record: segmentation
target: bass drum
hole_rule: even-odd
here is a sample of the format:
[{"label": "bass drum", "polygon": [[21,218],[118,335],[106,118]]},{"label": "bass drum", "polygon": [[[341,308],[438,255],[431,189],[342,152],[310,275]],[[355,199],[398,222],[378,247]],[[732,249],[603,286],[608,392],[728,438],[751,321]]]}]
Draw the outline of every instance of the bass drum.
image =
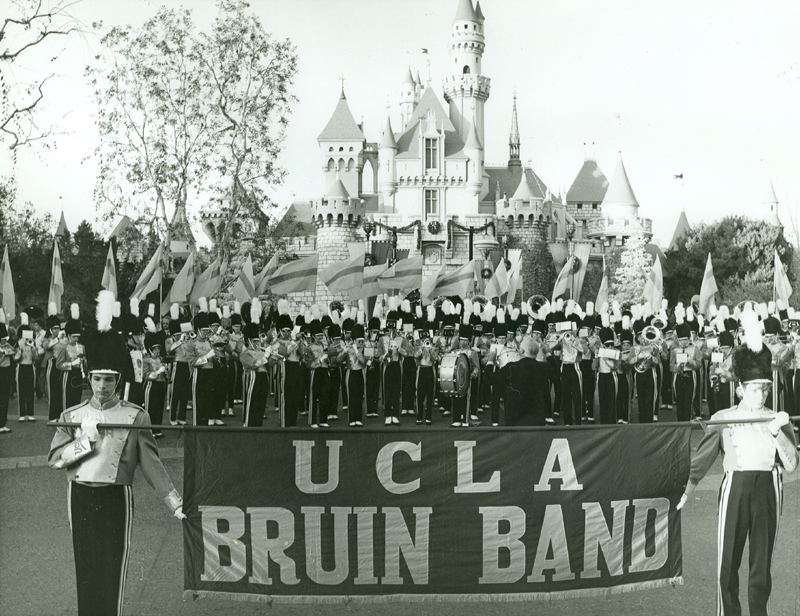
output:
[{"label": "bass drum", "polygon": [[439,370],[439,390],[444,396],[461,397],[465,396],[470,385],[470,378],[471,374],[469,357],[461,352],[451,352],[442,357]]},{"label": "bass drum", "polygon": [[498,354],[497,360],[499,368],[503,368],[510,363],[518,361],[523,357],[518,351],[504,347]]}]

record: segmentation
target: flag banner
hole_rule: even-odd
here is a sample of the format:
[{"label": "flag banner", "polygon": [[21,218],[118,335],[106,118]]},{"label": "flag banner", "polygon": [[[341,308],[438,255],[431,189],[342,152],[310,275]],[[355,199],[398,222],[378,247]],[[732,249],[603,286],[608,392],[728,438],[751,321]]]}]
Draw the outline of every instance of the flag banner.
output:
[{"label": "flag banner", "polygon": [[247,258],[240,271],[239,276],[233,287],[232,293],[237,301],[241,304],[250,301],[255,294],[255,285],[252,262],[251,256],[248,254]]},{"label": "flag banner", "polygon": [[349,296],[351,300],[364,299],[382,294],[382,290],[378,283],[378,279],[379,275],[386,271],[389,266],[386,261],[382,264],[373,266],[365,267],[363,275],[362,286],[349,290]]},{"label": "flag banner", "polygon": [[208,297],[206,292],[209,288],[210,283],[215,272],[219,273],[219,259],[217,258],[204,270],[196,280],[192,288],[190,296],[190,302],[197,305],[199,297]]},{"label": "flag banner", "polygon": [[161,264],[163,248],[160,244],[145,269],[140,276],[134,291],[131,296],[140,299],[146,296],[151,292],[158,288],[162,281],[162,271]]},{"label": "flag banner", "polygon": [[280,267],[268,280],[268,284],[272,293],[277,295],[305,291],[314,291],[316,287],[318,264],[319,255],[315,255],[290,262]]},{"label": "flag banner", "polygon": [[789,305],[789,299],[793,291],[791,285],[777,251],[775,249],[774,274],[774,291],[775,299],[781,299],[787,307]]},{"label": "flag banner", "polygon": [[[603,256],[603,270],[602,277],[595,304],[597,311],[601,310],[604,304],[608,304],[608,277],[605,260]],[[651,306],[655,312],[660,310],[660,301],[657,307],[651,304]]]},{"label": "flag banner", "polygon": [[[174,281],[170,291],[165,301],[168,312],[170,304],[175,303],[181,304],[187,301],[194,285],[195,281],[194,265],[195,261],[195,251],[192,250],[182,268]],[[166,314],[162,306],[162,314]]]},{"label": "flag banner", "polygon": [[258,274],[255,279],[255,295],[261,295],[266,293],[268,289],[268,280],[271,275],[275,273],[279,267],[278,253],[276,252],[270,260]]},{"label": "flag banner", "polygon": [[[705,270],[701,286],[699,305],[698,309],[700,314],[708,316],[710,306],[714,301],[715,295],[718,291],[718,289],[713,272],[711,254],[709,253]],[[658,256],[655,262],[659,262]]]},{"label": "flag banner", "polygon": [[57,241],[54,241],[53,255],[51,273],[51,279],[48,300],[48,304],[55,303],[57,314],[61,312],[61,300],[64,290],[60,253]]},{"label": "flag banner", "polygon": [[103,288],[112,292],[116,300],[117,297],[117,281],[115,260],[113,252],[113,244],[109,241],[109,249],[106,261],[101,285]]},{"label": "flag banner", "polygon": [[572,256],[569,256],[563,266],[557,277],[552,294],[552,303],[555,303],[557,298],[566,293],[569,288],[571,276],[573,269],[574,260]]},{"label": "flag banner", "polygon": [[573,298],[576,302],[580,302],[580,297],[586,274],[591,250],[591,243],[585,242],[576,242],[574,246],[574,254],[579,261],[578,270],[574,272],[573,283]]},{"label": "flag banner", "polygon": [[225,430],[187,429],[184,433],[184,582],[185,596],[269,602],[326,603],[409,601],[523,601],[599,595],[682,583],[681,516],[676,509],[689,474],[691,426],[637,424],[622,430],[614,426],[577,430],[553,428],[476,429],[465,435],[437,429],[401,434],[384,431],[327,430],[323,435],[267,429]]},{"label": "flag banner", "polygon": [[344,293],[361,286],[363,284],[365,256],[364,251],[347,260],[331,264],[322,271],[318,276],[331,293]]},{"label": "flag banner", "polygon": [[7,245],[5,245],[3,260],[0,266],[0,305],[4,310],[8,323],[16,317],[16,301]]},{"label": "flag banner", "polygon": [[522,264],[522,249],[509,249],[507,252],[507,257],[510,265],[508,271],[508,290],[505,297],[501,296],[502,304],[512,303],[515,299],[518,291],[523,289]]},{"label": "flag banner", "polygon": [[501,259],[495,269],[492,277],[487,284],[484,293],[487,299],[499,298],[508,292],[509,281],[504,259]]},{"label": "flag banner", "polygon": [[[643,296],[646,302],[649,302],[654,313],[659,311],[661,307],[663,295],[663,273],[660,259],[656,254],[654,262],[645,284],[643,291]],[[709,260],[706,272],[706,276],[708,275],[710,266],[710,253]],[[716,292],[716,285],[714,285],[714,292]],[[713,272],[710,279],[713,281]],[[705,286],[705,275],[703,283]],[[701,310],[705,315],[707,313]]]},{"label": "flag banner", "polygon": [[446,271],[444,264],[436,278],[434,284],[431,277],[427,279],[420,288],[421,297],[432,299],[441,296],[458,296],[462,298],[474,290],[474,285],[477,275],[477,269],[479,266],[479,262],[473,259],[464,265],[452,271]]},{"label": "flag banner", "polygon": [[419,257],[408,258],[399,260],[378,277],[378,284],[382,290],[408,291],[418,289],[422,284],[422,275],[423,259],[420,255]]}]

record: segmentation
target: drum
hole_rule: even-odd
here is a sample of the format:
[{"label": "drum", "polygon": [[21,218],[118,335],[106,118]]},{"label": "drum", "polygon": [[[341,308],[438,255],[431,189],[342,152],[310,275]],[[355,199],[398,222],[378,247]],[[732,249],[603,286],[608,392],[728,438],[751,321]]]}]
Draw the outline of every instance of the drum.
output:
[{"label": "drum", "polygon": [[503,348],[498,354],[498,364],[501,369],[510,363],[516,362],[522,358],[522,356],[516,349]]},{"label": "drum", "polygon": [[469,359],[465,353],[457,351],[449,353],[442,357],[439,369],[439,389],[442,394],[446,396],[457,397],[462,397],[466,395],[470,385],[471,372]]}]

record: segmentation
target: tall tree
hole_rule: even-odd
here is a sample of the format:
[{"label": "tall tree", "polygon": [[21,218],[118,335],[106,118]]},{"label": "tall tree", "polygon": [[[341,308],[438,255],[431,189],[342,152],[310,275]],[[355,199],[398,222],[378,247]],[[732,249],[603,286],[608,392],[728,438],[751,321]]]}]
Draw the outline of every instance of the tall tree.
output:
[{"label": "tall tree", "polygon": [[82,32],[71,10],[78,0],[62,0],[54,2],[47,0],[13,0],[5,3],[3,20],[0,28],[0,142],[16,153],[17,148],[37,141],[44,140],[57,132],[54,126],[41,126],[36,118],[36,112],[41,106],[45,95],[46,83],[56,75],[41,71],[60,55],[64,45],[60,46],[71,33]]},{"label": "tall tree", "polygon": [[633,233],[626,241],[620,256],[620,262],[611,279],[611,297],[621,303],[628,302],[638,302],[642,299],[644,286],[652,263],[652,259],[645,249],[647,242],[644,236],[640,233]]}]

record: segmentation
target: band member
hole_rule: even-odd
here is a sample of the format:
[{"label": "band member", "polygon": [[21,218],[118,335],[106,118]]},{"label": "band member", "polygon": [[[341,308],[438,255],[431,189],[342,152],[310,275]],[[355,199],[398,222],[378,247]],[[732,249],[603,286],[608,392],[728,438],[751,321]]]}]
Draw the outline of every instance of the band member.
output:
[{"label": "band member", "polygon": [[555,347],[561,351],[561,396],[563,421],[565,425],[581,424],[583,402],[582,379],[582,374],[580,370],[580,361],[584,355],[589,355],[588,344],[576,335],[573,321],[566,321],[574,327],[561,335],[560,339]]},{"label": "band member", "polygon": [[652,423],[657,412],[657,368],[661,360],[661,347],[659,334],[653,333],[659,331],[654,328],[649,329],[643,326],[638,333],[637,344],[633,346],[635,373],[635,379],[637,395],[639,416],[639,423]]},{"label": "band member", "polygon": [[610,326],[610,322],[608,313],[601,313],[601,326],[598,336],[603,346],[598,350],[595,359],[594,370],[597,376],[597,383],[600,423],[608,425],[616,423],[617,401],[618,394],[620,353],[616,348],[614,331]]},{"label": "band member", "polygon": [[728,331],[721,331],[718,338],[718,348],[711,349],[709,367],[710,386],[708,400],[710,415],[734,405],[734,382],[732,372],[732,366],[734,339],[732,333]]},{"label": "band member", "polygon": [[[368,326],[368,337],[365,341],[364,352],[366,363],[366,397],[367,417],[379,417],[378,411],[381,385],[381,363],[380,359],[381,351],[379,343],[380,341],[380,320],[378,316],[374,316],[369,319]],[[376,307],[379,308],[380,304],[376,303]]]},{"label": "band member", "polygon": [[29,324],[29,319],[27,313],[23,312],[21,316],[20,334],[16,351],[14,356],[17,367],[17,388],[19,411],[19,421],[35,421],[34,412],[35,388],[35,372],[34,367],[39,359],[39,352],[34,337],[34,333]]},{"label": "band member", "polygon": [[491,404],[491,424],[500,424],[500,410],[501,402],[506,400],[506,388],[508,384],[508,376],[507,363],[504,355],[516,350],[515,346],[511,348],[507,347],[507,327],[505,321],[505,310],[498,307],[496,314],[496,322],[493,328],[495,342],[490,349],[487,362],[494,365],[491,389],[492,393]]},{"label": "band member", "polygon": [[[783,498],[783,469],[792,472],[799,462],[795,438],[787,412],[775,413],[764,405],[772,384],[772,359],[770,351],[762,342],[758,318],[750,309],[741,313],[745,340],[733,352],[733,374],[741,401],[737,406],[715,413],[710,419],[727,423],[708,426],[692,460],[688,483],[677,508],[681,509],[687,502],[720,453],[722,453],[724,474],[719,494],[717,580],[717,614],[728,616],[742,614],[739,596],[739,568],[745,544],[748,540],[749,564],[748,593],[749,613],[767,615],[771,586],[771,564]],[[745,419],[764,419],[756,423],[735,423]]]},{"label": "band member", "polygon": [[347,395],[349,406],[348,413],[350,427],[363,427],[364,386],[366,361],[364,355],[365,332],[362,324],[356,323],[352,330],[352,340],[339,355],[339,360],[346,359],[348,368],[346,375]]},{"label": "band member", "polygon": [[219,417],[219,409],[217,402],[219,394],[216,390],[217,381],[214,377],[214,368],[216,360],[216,354],[210,341],[211,331],[208,321],[208,304],[206,298],[202,297],[198,301],[201,310],[194,316],[194,327],[197,333],[195,338],[188,342],[187,357],[189,365],[192,369],[192,403],[195,426],[208,425],[226,425]]},{"label": "band member", "polygon": [[[438,350],[433,344],[429,330],[421,328],[419,342],[416,346],[414,354],[417,364],[416,386],[417,397],[416,406],[417,412],[416,425],[432,425],[432,416],[436,386],[436,365],[440,358]],[[428,306],[429,310],[434,306]]]},{"label": "band member", "polygon": [[303,352],[303,344],[299,337],[299,333],[293,333],[293,323],[288,311],[288,300],[279,300],[279,308],[280,314],[277,321],[277,327],[280,332],[280,336],[273,347],[273,357],[280,367],[280,389],[279,408],[282,427],[295,427],[297,423],[297,418],[302,409],[303,400],[301,360]]},{"label": "band member", "polygon": [[579,366],[582,375],[583,397],[583,420],[591,423],[595,422],[595,410],[594,406],[596,377],[593,367],[595,354],[601,345],[595,330],[600,324],[600,318],[595,313],[593,302],[587,301],[585,315],[581,320],[579,332],[579,337],[585,336],[588,350],[588,354],[582,354]]},{"label": "band member", "polygon": [[781,331],[780,321],[771,314],[764,322],[764,343],[769,349],[772,354],[773,387],[766,401],[767,406],[777,412],[783,410],[785,406],[783,402],[785,385],[784,375],[790,359],[791,348],[778,338]]},{"label": "band member", "polygon": [[46,391],[49,409],[49,421],[56,421],[63,410],[62,383],[61,372],[56,365],[55,357],[60,347],[66,345],[66,337],[61,328],[61,322],[56,310],[55,302],[50,302],[48,308],[49,315],[46,320],[47,335],[41,344],[45,354],[44,358]]},{"label": "band member", "polygon": [[510,426],[546,426],[544,406],[542,392],[548,385],[548,376],[536,360],[540,345],[531,337],[524,339],[520,346],[522,358],[508,365],[508,382],[506,402],[505,425]]},{"label": "band member", "polygon": [[492,384],[496,367],[496,354],[491,353],[493,346],[496,342],[494,334],[494,320],[496,316],[496,308],[493,303],[488,303],[483,310],[482,317],[482,329],[481,336],[478,346],[482,349],[480,353],[482,368],[480,403],[481,408],[485,411],[488,410],[491,414],[492,402]]},{"label": "band member", "polygon": [[400,348],[403,346],[405,338],[397,330],[398,316],[396,310],[390,310],[387,314],[386,321],[385,334],[382,340],[383,356],[382,354],[384,406],[385,425],[399,425],[401,387],[402,377]]},{"label": "band member", "polygon": [[[238,403],[243,390],[242,374],[243,370],[239,358],[244,348],[244,338],[242,331],[243,320],[240,312],[241,308],[237,302],[234,307],[234,312],[229,316],[230,322],[230,329],[226,351],[227,376],[226,405],[229,416],[234,416],[233,406]],[[223,317],[230,308],[226,305],[223,309]]]},{"label": "band member", "polygon": [[312,319],[309,325],[310,332],[313,338],[310,344],[305,346],[303,359],[309,371],[309,388],[308,411],[309,423],[312,428],[327,427],[327,407],[326,398],[329,394],[328,378],[330,367],[325,338],[321,323],[318,319]]},{"label": "band member", "polygon": [[[144,358],[146,354],[144,342],[144,332],[142,326],[137,317],[138,313],[138,302],[132,298],[131,306],[132,310],[131,317],[127,322],[127,342],[130,359],[128,369],[123,373],[124,387],[123,399],[139,406],[144,406],[144,391],[145,387],[144,366]],[[137,309],[133,313],[134,303]]]},{"label": "band member", "polygon": [[221,326],[221,319],[218,311],[216,299],[212,299],[207,302],[209,307],[208,316],[208,322],[211,332],[208,337],[215,355],[213,371],[214,387],[213,416],[216,420],[224,415],[233,416],[233,411],[227,407],[227,377],[228,371],[227,364],[228,354],[227,356],[228,337],[227,333]]},{"label": "band member", "polygon": [[[78,615],[121,614],[132,527],[133,506],[132,483],[137,465],[174,516],[184,520],[182,501],[159,460],[157,447],[150,431],[134,427],[149,424],[149,418],[141,408],[121,400],[115,395],[126,352],[125,341],[110,326],[113,294],[103,290],[98,299],[98,332],[87,337],[88,367],[92,392],[91,399],[64,412],[60,418],[61,423],[79,423],[81,428],[59,427],[53,437],[48,458],[49,465],[57,469],[66,468],[69,485],[68,500],[70,525],[72,533],[77,587]],[[103,428],[102,423],[130,424],[134,429]]]},{"label": "band member", "polygon": [[66,344],[57,347],[55,360],[56,366],[61,373],[62,411],[79,403],[81,399],[84,375],[84,347],[79,342],[82,330],[80,320],[80,312],[77,304],[71,304],[71,318],[65,325]]},{"label": "band member", "polygon": [[[338,359],[343,349],[344,351],[344,346],[341,336],[341,328],[337,323],[333,322],[328,326],[328,337],[330,341],[327,349],[329,369],[328,376],[328,392],[324,399],[326,404],[326,408],[323,412],[328,421],[338,420],[339,392],[343,385],[341,381],[341,367],[343,363],[346,363],[346,359]],[[338,318],[338,314],[334,314],[332,318]]]},{"label": "band member", "polygon": [[[416,393],[415,389],[416,377],[416,362],[412,353],[403,355],[402,366],[402,406],[401,415],[414,415],[415,411]],[[414,315],[411,311],[410,301],[406,299],[402,303],[402,309],[401,316],[403,323],[402,331],[408,341],[413,343],[414,320]],[[422,318],[420,313],[416,318]]]},{"label": "band member", "polygon": [[[470,325],[466,324],[462,324],[459,328],[458,339],[454,346],[454,350],[467,356],[470,364],[470,379],[477,378],[480,372],[480,361],[476,352],[471,348],[472,336],[472,329]],[[466,427],[470,425],[469,413],[471,393],[471,389],[469,386],[463,395],[456,395],[452,396],[453,420],[452,427]]]},{"label": "band member", "polygon": [[267,344],[268,340],[265,332],[261,332],[261,307],[260,300],[255,296],[250,305],[250,322],[245,325],[243,335],[245,345],[240,352],[239,357],[243,368],[247,376],[243,379],[246,384],[243,402],[243,423],[245,427],[262,427],[269,391],[269,385],[270,369],[269,364],[272,348]]},{"label": "band member", "polygon": [[791,308],[788,309],[789,323],[788,322],[789,335],[787,343],[790,349],[787,360],[786,385],[786,399],[787,405],[786,412],[793,416],[797,414],[800,407],[800,314]]},{"label": "band member", "polygon": [[192,374],[190,366],[188,353],[190,346],[189,341],[195,337],[191,321],[182,319],[179,313],[177,304],[173,304],[171,308],[170,335],[166,342],[167,350],[174,358],[174,365],[171,376],[170,419],[171,425],[186,425],[186,415],[188,403],[192,394]]},{"label": "band member", "polygon": [[[163,421],[163,414],[166,401],[168,374],[168,368],[161,358],[161,342],[157,334],[155,324],[149,316],[144,320],[147,331],[144,336],[144,346],[146,350],[143,360],[143,379],[145,384],[144,393],[144,410],[149,415],[151,425],[161,425]],[[163,437],[163,432],[159,429],[153,432],[153,437]]]},{"label": "band member", "polygon": [[12,362],[16,352],[10,341],[9,332],[5,320],[5,315],[2,309],[0,309],[0,433],[12,432],[7,426],[7,421],[9,402],[11,393],[12,375]]},{"label": "band member", "polygon": [[696,371],[699,367],[700,355],[698,349],[690,343],[690,327],[679,317],[679,321],[675,328],[677,339],[677,345],[671,350],[670,369],[673,375],[673,389],[675,393],[675,401],[678,421],[689,421],[691,417],[696,386],[697,375]]}]

